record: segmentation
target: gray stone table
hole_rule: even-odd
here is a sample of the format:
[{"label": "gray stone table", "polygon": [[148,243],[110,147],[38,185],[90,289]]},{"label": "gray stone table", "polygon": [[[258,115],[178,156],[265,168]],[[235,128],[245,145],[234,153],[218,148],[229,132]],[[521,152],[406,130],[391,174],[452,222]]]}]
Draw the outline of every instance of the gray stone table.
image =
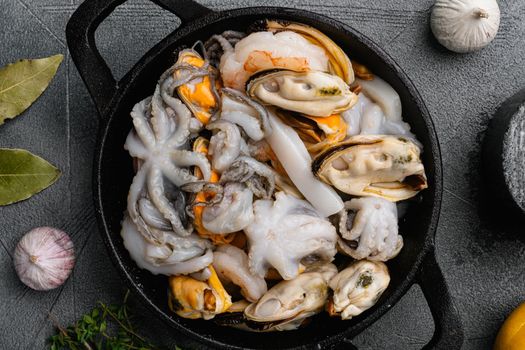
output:
[{"label": "gray stone table", "polygon": [[[489,120],[501,102],[525,86],[525,2],[521,0],[499,0],[502,15],[500,31],[492,44],[480,52],[467,55],[456,55],[445,50],[433,38],[429,29],[429,12],[434,0],[343,0],[303,1],[275,0],[263,4],[309,9],[330,16],[358,29],[380,44],[407,73],[421,93],[435,122],[443,154],[445,190],[441,218],[436,240],[438,257],[462,317],[466,334],[464,349],[489,349],[504,317],[525,298],[525,226],[496,215],[485,193],[480,170],[480,146]],[[64,29],[69,16],[79,4],[79,0],[0,0],[0,66],[18,59],[62,53],[66,57],[56,77],[42,97],[23,115],[0,127],[0,147],[25,148],[47,159],[60,168],[64,174],[55,185],[29,200],[0,209],[0,349],[42,349],[46,347],[45,340],[54,330],[47,313],[55,314],[62,324],[70,324],[98,301],[120,301],[125,287],[111,264],[97,229],[91,195],[91,165],[98,124],[95,108],[72,62],[66,47]],[[72,235],[77,248],[78,262],[70,280],[60,289],[44,293],[28,290],[16,277],[10,257],[18,240],[28,229],[43,225],[61,227]],[[122,76],[149,47],[178,26],[178,19],[145,0],[131,0],[115,12],[97,31],[98,44],[116,76]],[[429,340],[433,331],[433,323],[421,290],[416,286],[382,318],[354,340],[360,349],[418,349]],[[142,332],[169,346],[186,343],[147,311],[139,310]],[[199,0],[205,5],[217,10],[244,6],[263,5],[261,0]]]}]

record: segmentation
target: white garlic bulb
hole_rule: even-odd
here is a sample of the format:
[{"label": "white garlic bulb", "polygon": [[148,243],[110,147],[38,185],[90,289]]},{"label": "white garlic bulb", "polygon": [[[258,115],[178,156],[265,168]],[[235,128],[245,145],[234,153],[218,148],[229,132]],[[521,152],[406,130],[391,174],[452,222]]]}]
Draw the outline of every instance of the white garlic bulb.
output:
[{"label": "white garlic bulb", "polygon": [[499,27],[500,17],[500,12],[498,4],[496,0],[437,0],[433,8],[431,16],[431,28],[437,40],[445,47],[454,52],[463,53],[479,50],[487,45],[493,40],[497,33]]},{"label": "white garlic bulb", "polygon": [[69,276],[74,266],[75,261],[74,246],[69,236],[64,231],[49,227],[40,227],[32,230],[25,234],[19,242],[15,249],[13,258],[16,271],[21,281],[32,289],[39,290],[50,290],[62,285]]}]

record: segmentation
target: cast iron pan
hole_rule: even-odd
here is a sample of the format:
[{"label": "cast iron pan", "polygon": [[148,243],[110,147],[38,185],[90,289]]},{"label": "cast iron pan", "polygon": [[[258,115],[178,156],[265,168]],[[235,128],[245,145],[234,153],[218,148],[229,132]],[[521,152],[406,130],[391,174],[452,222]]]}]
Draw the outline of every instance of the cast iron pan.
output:
[{"label": "cast iron pan", "polygon": [[[367,37],[342,23],[312,12],[288,8],[264,7],[246,8],[215,12],[191,0],[151,0],[181,18],[182,25],[155,46],[139,60],[129,73],[117,82],[96,48],[94,34],[97,27],[123,0],[88,0],[78,7],[67,24],[67,40],[71,55],[98,109],[100,116],[100,131],[94,165],[94,197],[100,229],[111,256],[132,290],[162,319],[175,329],[205,345],[226,349],[293,348],[297,349],[338,347],[347,349],[352,348],[350,339],[370,325],[395,304],[415,282],[421,286],[435,321],[435,334],[426,348],[460,349],[463,339],[460,318],[452,300],[442,273],[436,262],[434,247],[434,237],[438,221],[442,192],[442,168],[439,146],[430,116],[413,84],[393,60]],[[350,56],[364,63],[394,87],[401,97],[405,119],[424,146],[423,160],[428,178],[429,188],[422,192],[420,203],[412,205],[399,226],[406,244],[399,256],[388,263],[391,274],[391,284],[376,305],[361,315],[349,321],[342,321],[322,314],[314,318],[309,326],[293,332],[253,333],[217,326],[213,322],[182,319],[171,313],[167,306],[167,281],[165,277],[153,275],[136,267],[123,246],[120,234],[120,225],[126,205],[126,198],[133,174],[131,158],[123,148],[126,136],[133,125],[129,114],[134,104],[152,93],[158,78],[175,60],[177,50],[228,29],[244,30],[257,19],[270,18],[298,21],[318,28],[338,43]]]}]

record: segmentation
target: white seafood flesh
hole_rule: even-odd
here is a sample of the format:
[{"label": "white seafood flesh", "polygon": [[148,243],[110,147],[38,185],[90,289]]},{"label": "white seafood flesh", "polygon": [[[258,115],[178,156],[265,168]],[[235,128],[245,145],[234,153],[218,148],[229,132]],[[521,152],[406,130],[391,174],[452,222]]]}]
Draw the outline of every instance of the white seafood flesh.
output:
[{"label": "white seafood flesh", "polygon": [[372,196],[384,198],[395,202],[413,197],[421,190],[427,187],[427,183],[424,168],[420,158],[420,149],[412,142],[402,137],[385,135],[358,135],[333,145],[317,155],[312,164],[312,170],[314,174],[324,181],[332,185],[341,191],[356,196]]},{"label": "white seafood flesh", "polygon": [[127,216],[122,223],[121,235],[123,239],[124,245],[132,258],[140,268],[145,269],[154,274],[173,275],[188,274],[202,270],[212,263],[213,259],[213,253],[209,241],[203,239],[193,234],[188,237],[178,237],[172,232],[163,232],[164,244],[154,244],[147,241],[141,234],[134,223]]},{"label": "white seafood flesh", "polygon": [[138,202],[138,206],[139,212],[145,223],[151,227],[151,228],[155,228],[160,229],[168,232],[171,228],[170,223],[166,220],[149,199],[145,198],[141,198]]},{"label": "white seafood flesh", "polygon": [[249,269],[249,261],[248,257],[244,251],[232,245],[221,245],[214,253],[214,258],[213,265],[218,274],[221,279],[225,279],[232,282],[241,288],[241,293],[248,301],[255,302],[267,291],[267,287],[265,279],[259,276],[252,274]]},{"label": "white seafood flesh", "polygon": [[190,133],[189,128],[191,114],[187,107],[179,100],[173,97],[173,79],[170,68],[161,78],[153,96],[136,104],[131,112],[134,128],[129,134],[124,147],[128,150],[131,156],[139,160],[140,166],[133,180],[128,196],[127,208],[130,218],[147,240],[153,243],[158,242],[158,238],[155,232],[145,223],[138,210],[138,201],[146,195],[156,208],[171,225],[174,232],[182,236],[188,236],[191,232],[191,227],[184,227],[181,216],[168,198],[167,189],[171,185],[179,186],[197,180],[186,167],[193,166],[199,167],[205,179],[209,180],[211,172],[210,165],[205,156],[188,150],[188,144],[187,139]]},{"label": "white seafood flesh", "polygon": [[223,53],[232,50],[236,43],[246,36],[246,34],[242,32],[230,30],[227,30],[220,34],[212,35],[204,44],[206,51],[206,55],[211,63],[218,68],[220,59]]},{"label": "white seafood flesh", "polygon": [[245,316],[250,320],[257,322],[271,322],[271,329],[266,330],[290,330],[298,328],[305,319],[322,311],[328,297],[328,282],[337,272],[337,268],[332,264],[327,264],[318,268],[305,272],[291,280],[286,280],[279,283],[266,292],[258,302],[250,305],[244,311]]},{"label": "white seafood flesh", "polygon": [[274,192],[278,175],[271,167],[250,157],[244,156],[239,156],[226,172],[222,174],[220,179],[221,183],[228,182],[238,182],[244,184],[259,198],[270,198]]},{"label": "white seafood flesh", "polygon": [[312,205],[324,216],[330,216],[342,210],[343,206],[343,202],[338,194],[328,185],[315,178],[311,170],[311,158],[304,144],[294,130],[289,126],[285,124],[276,116],[270,111],[269,118],[272,128],[272,133],[267,139],[268,142],[286,171],[291,180],[297,188]]},{"label": "white seafood flesh", "polygon": [[[402,117],[401,98],[389,83],[376,76],[366,66],[350,60],[344,50],[321,31],[304,24],[284,20],[264,19],[251,24],[249,35],[229,30],[213,36],[204,44],[199,41],[190,49],[180,49],[178,61],[161,75],[152,96],[137,103],[131,112],[133,127],[123,145],[133,159],[134,176],[128,195],[121,233],[124,245],[137,266],[154,274],[167,275],[169,282],[168,305],[174,315],[190,319],[215,319],[219,325],[261,332],[293,330],[305,325],[310,317],[324,310],[347,321],[375,305],[390,283],[390,276],[385,262],[397,256],[403,246],[403,237],[399,234],[397,202],[413,197],[428,185],[421,156],[422,146]],[[337,267],[332,264],[338,252]]]},{"label": "white seafood flesh", "polygon": [[335,247],[337,236],[334,226],[318,212],[307,202],[281,192],[275,194],[276,200],[258,200],[253,204],[255,217],[253,222],[244,229],[248,239],[250,247],[249,254],[251,272],[263,278],[270,267],[274,267],[285,280],[292,279],[299,274],[301,259],[314,256],[321,261],[331,262],[336,252]]},{"label": "white seafood flesh", "polygon": [[235,232],[241,230],[252,222],[254,217],[252,205],[253,201],[253,192],[243,184],[233,182],[225,185],[223,191],[221,201],[217,203],[207,206],[203,209],[202,216],[202,222],[205,229],[216,234],[225,234]]},{"label": "white seafood flesh", "polygon": [[402,106],[400,98],[397,92],[384,80],[374,75],[373,79],[371,80],[356,79],[356,81],[362,88],[363,93],[367,95],[372,100],[379,105],[388,119],[394,122],[402,122]]},{"label": "white seafood flesh", "polygon": [[318,71],[298,72],[287,70],[280,70],[280,71],[265,73],[254,78],[247,84],[247,94],[264,104],[276,106],[288,110],[306,114],[312,116],[325,117],[342,112],[354,105],[357,100],[357,95],[352,92],[344,81],[337,76]]},{"label": "white seafood flesh", "polygon": [[398,235],[398,220],[396,204],[385,199],[372,197],[365,197],[361,198],[355,198],[345,203],[345,209],[342,211],[339,226],[339,232],[341,236],[338,241],[338,246],[340,250],[358,260],[365,259],[381,261],[386,261],[396,256],[403,246],[403,241],[402,236]]},{"label": "white seafood flesh", "polygon": [[226,292],[213,267],[211,266],[206,270],[209,270],[209,277],[204,281],[199,280],[189,276],[170,276],[169,281],[170,291],[169,289],[168,307],[178,315],[185,318],[194,319],[202,318],[206,320],[213,319],[216,315],[227,311],[232,304],[230,295]]},{"label": "white seafood flesh", "polygon": [[265,31],[263,32],[255,32],[242,39],[232,48],[224,53],[221,58],[220,65],[220,70],[224,85],[239,90],[244,90],[248,78],[255,73],[261,71],[276,68],[290,69],[296,71],[305,71],[310,70],[325,71],[329,71],[328,58],[325,51],[320,47],[311,43],[301,35],[290,31],[283,31],[275,34]]},{"label": "white seafood flesh", "polygon": [[280,32],[284,30],[292,31],[301,35],[306,38],[309,42],[313,43],[324,49],[329,58],[329,72],[342,78],[347,84],[351,84],[354,80],[353,66],[345,52],[335,42],[322,32],[315,28],[302,23],[279,20],[266,20],[263,27],[272,32]]},{"label": "white seafood flesh", "polygon": [[386,265],[381,262],[374,262],[365,260],[361,260],[354,263],[347,268],[338,273],[329,283],[330,287],[334,292],[333,297],[332,304],[329,309],[333,315],[340,315],[343,320],[347,320],[360,314],[374,305],[387,287],[390,281],[390,277]]},{"label": "white seafood flesh", "polygon": [[358,98],[357,103],[348,110],[343,112],[342,115],[347,124],[347,136],[362,135],[397,135],[405,137],[413,142],[421,148],[421,144],[417,141],[416,137],[410,130],[410,125],[402,120],[394,120],[386,116],[383,110],[378,104],[374,102],[364,94],[360,94]]},{"label": "white seafood flesh", "polygon": [[221,172],[229,168],[229,167],[235,160],[239,156],[241,148],[241,141],[242,137],[238,128],[235,124],[222,120],[218,120],[207,125],[207,128],[216,131],[210,140],[209,152],[208,154],[212,156],[212,165],[214,170]]},{"label": "white seafood flesh", "polygon": [[268,115],[266,109],[257,102],[252,100],[240,92],[232,89],[224,88],[222,91],[222,101],[220,117],[221,120],[225,120],[235,124],[242,128],[249,138],[255,141],[259,141],[271,133],[271,128],[268,119]]}]

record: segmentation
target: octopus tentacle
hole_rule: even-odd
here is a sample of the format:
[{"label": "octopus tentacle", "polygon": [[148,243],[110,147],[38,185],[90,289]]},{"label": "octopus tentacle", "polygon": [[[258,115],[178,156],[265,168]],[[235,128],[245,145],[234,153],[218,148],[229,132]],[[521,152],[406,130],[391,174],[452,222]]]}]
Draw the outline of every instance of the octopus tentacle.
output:
[{"label": "octopus tentacle", "polygon": [[127,199],[127,209],[131,219],[135,224],[140,216],[138,210],[138,202],[143,192],[146,180],[146,177],[149,166],[147,162],[138,170],[133,179],[130,188]]},{"label": "octopus tentacle", "polygon": [[142,197],[143,192],[146,182],[147,175],[149,168],[149,164],[145,163],[138,171],[133,179],[127,199],[127,210],[130,218],[137,227],[138,230],[147,241],[156,244],[161,244],[160,236],[155,228],[148,225],[144,220],[139,211],[139,201]]},{"label": "octopus tentacle", "polygon": [[147,148],[153,148],[155,145],[155,136],[153,130],[151,130],[148,119],[149,119],[149,108],[148,108],[151,102],[151,96],[134,105],[132,110],[130,114],[132,118],[135,130],[136,130],[137,134],[143,143]]},{"label": "octopus tentacle", "polygon": [[251,274],[249,270],[249,261],[248,257],[244,251],[232,245],[221,245],[214,253],[214,257],[213,266],[222,277],[223,281],[225,279],[232,282],[240,287],[242,295],[248,300],[255,303],[267,290],[267,285],[265,279]]},{"label": "octopus tentacle", "polygon": [[195,181],[197,182],[193,182],[187,183],[181,186],[181,189],[186,192],[194,193],[203,192],[201,191],[208,192],[212,192],[218,195],[222,194],[223,190],[223,186],[221,184],[204,181]]},{"label": "octopus tentacle", "polygon": [[176,119],[176,128],[167,141],[166,146],[170,149],[174,149],[179,147],[186,143],[190,133],[189,128],[192,114],[188,108],[179,99],[172,97],[169,93],[168,85],[173,81],[173,77],[168,77],[161,87],[161,96],[165,103],[175,112]]},{"label": "octopus tentacle", "polygon": [[[194,207],[209,207],[215,205],[219,203],[223,200],[224,196],[224,187],[220,184],[202,181],[198,181],[183,185],[181,189],[186,192],[192,193],[191,199],[188,201],[189,203],[186,207],[186,214],[190,213],[189,216],[195,219],[194,212]],[[196,194],[200,192],[204,192],[213,193],[213,196],[204,199],[204,201],[201,199],[197,200]]]},{"label": "octopus tentacle", "polygon": [[209,71],[204,71],[201,69],[193,69],[194,67],[190,66],[193,68],[187,70],[191,72],[186,76],[177,80],[172,80],[168,91],[170,90],[172,91],[178,87],[186,84],[197,78],[201,78],[209,75]]},{"label": "octopus tentacle", "polygon": [[132,157],[137,158],[144,160],[148,157],[148,151],[145,146],[136,133],[132,130],[128,135],[125,142],[124,147],[129,153]]},{"label": "octopus tentacle", "polygon": [[233,46],[241,39],[246,36],[246,34],[238,31],[228,30],[219,35],[213,35],[206,41],[204,45],[207,50],[207,55],[215,57],[220,56],[219,50],[226,52],[233,51],[234,47]]},{"label": "octopus tentacle", "polygon": [[176,166],[172,163],[168,161],[161,163],[160,168],[163,175],[171,182],[178,187],[189,182],[192,182],[200,180],[196,176],[192,175],[188,169],[180,168]]},{"label": "octopus tentacle", "polygon": [[124,241],[124,245],[137,265],[141,268],[147,269],[154,274],[174,275],[179,274],[187,274],[202,270],[211,264],[213,260],[213,254],[210,248],[210,242],[194,235],[185,238],[175,237],[172,232],[162,232],[165,237],[165,244],[157,245],[150,243],[144,239],[130,219],[127,217],[123,220],[121,234]]},{"label": "octopus tentacle", "polygon": [[170,224],[162,215],[156,208],[150,200],[144,197],[138,200],[138,210],[145,223],[151,227],[156,228],[160,230],[166,231],[170,230],[171,226]]},{"label": "octopus tentacle", "polygon": [[220,172],[224,171],[233,163],[240,153],[241,143],[242,137],[238,128],[235,124],[226,121],[220,120],[208,124],[206,127],[209,130],[214,130],[214,134],[210,139],[210,145],[208,154],[212,156],[212,165],[214,169]]},{"label": "octopus tentacle", "polygon": [[234,89],[230,88],[221,88],[222,93],[233,99],[245,104],[253,108],[257,112],[259,124],[265,135],[265,136],[269,136],[271,133],[271,127],[267,110],[259,103],[246,96],[240,92]]},{"label": "octopus tentacle", "polygon": [[232,181],[233,182],[238,182],[245,183],[248,188],[259,198],[270,198],[275,189],[275,180],[276,172],[267,165],[247,156],[239,156],[226,172],[221,175],[221,183]]},{"label": "octopus tentacle", "polygon": [[160,86],[157,84],[154,94],[152,98],[151,107],[152,111],[151,112],[152,116],[150,120],[157,140],[157,142],[161,143],[166,141],[169,136],[169,118],[166,109],[163,104],[163,101],[160,94]]},{"label": "octopus tentacle", "polygon": [[245,33],[229,30],[224,32],[220,35],[214,35],[209,39],[204,44],[206,51],[206,55],[211,64],[218,67],[222,55],[226,52],[233,52],[235,46],[242,38],[246,36]]},{"label": "octopus tentacle", "polygon": [[[353,220],[353,217],[349,218],[348,212],[346,208],[344,208],[337,214],[338,216],[338,229],[341,236],[343,238],[346,240],[352,240],[351,236],[348,229],[348,223],[349,219]],[[351,215],[353,216],[356,214],[352,213]]]},{"label": "octopus tentacle", "polygon": [[[349,201],[345,202],[345,206],[344,210],[349,212],[349,210],[355,213],[355,217],[353,221],[352,230],[346,230],[346,235],[342,237],[348,240],[354,240],[358,239],[365,228],[367,221],[361,218],[366,214],[359,210],[360,208],[355,201]],[[347,221],[345,221],[344,225],[347,226]]]},{"label": "octopus tentacle", "polygon": [[154,165],[149,168],[147,183],[148,191],[150,199],[162,215],[170,222],[175,233],[181,236],[188,236],[191,234],[191,230],[186,229],[183,225],[179,215],[173,206],[165,196],[164,186],[162,172],[160,168]]},{"label": "octopus tentacle", "polygon": [[[209,74],[209,76],[211,91],[214,97],[215,101],[217,101],[217,104],[220,104],[221,98],[219,93],[217,89],[216,78],[217,78],[215,74]],[[217,110],[216,114],[218,112]]]},{"label": "octopus tentacle", "polygon": [[201,256],[197,257],[181,262],[174,264],[173,268],[171,272],[173,274],[181,274],[185,275],[200,271],[208,267],[213,261],[213,253],[211,249],[207,249],[205,254]]},{"label": "octopus tentacle", "polygon": [[208,52],[210,52],[210,49],[214,49],[214,52],[218,50],[217,44],[219,45],[223,52],[230,52],[234,50],[234,48],[232,44],[222,35],[214,35],[210,37],[210,39],[205,43],[209,45]]},{"label": "octopus tentacle", "polygon": [[203,176],[203,180],[209,181],[211,177],[211,167],[210,163],[205,155],[201,153],[185,150],[174,150],[170,152],[171,161],[172,160],[176,166],[181,167],[197,166],[200,170]]}]

